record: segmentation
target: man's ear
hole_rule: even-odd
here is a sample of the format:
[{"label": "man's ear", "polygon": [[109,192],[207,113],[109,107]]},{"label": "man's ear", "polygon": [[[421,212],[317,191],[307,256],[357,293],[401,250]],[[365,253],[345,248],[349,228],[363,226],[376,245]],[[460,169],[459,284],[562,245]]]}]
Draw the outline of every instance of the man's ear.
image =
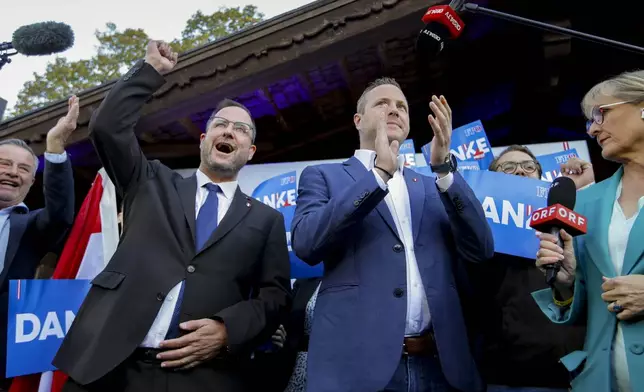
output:
[{"label": "man's ear", "polygon": [[250,161],[253,157],[256,151],[256,147],[255,145],[251,145],[249,149],[249,154],[247,160],[248,161]]},{"label": "man's ear", "polygon": [[356,129],[360,130],[361,129],[360,127],[362,119],[361,114],[357,113],[353,115],[353,121],[356,128]]}]

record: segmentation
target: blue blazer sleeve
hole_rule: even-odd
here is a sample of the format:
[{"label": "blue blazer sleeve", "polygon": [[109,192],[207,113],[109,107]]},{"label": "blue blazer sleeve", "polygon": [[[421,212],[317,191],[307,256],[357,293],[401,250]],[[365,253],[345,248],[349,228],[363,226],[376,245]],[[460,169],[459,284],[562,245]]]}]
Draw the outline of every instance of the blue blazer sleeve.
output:
[{"label": "blue blazer sleeve", "polygon": [[388,191],[383,190],[378,184],[373,172],[365,171],[364,176],[353,184],[348,184],[344,190],[334,197],[330,196],[328,179],[318,166],[309,166],[302,171],[299,182],[297,204],[291,228],[291,236],[292,248],[297,256],[310,265],[315,265],[321,262],[348,237],[349,232],[383,200]]},{"label": "blue blazer sleeve", "polygon": [[63,163],[53,163],[45,158],[45,163],[43,185],[43,189],[45,200],[45,207],[36,212],[35,223],[36,230],[42,234],[46,242],[51,246],[57,246],[65,239],[68,229],[74,224],[75,201],[74,184],[72,168],[69,156]]},{"label": "blue blazer sleeve", "polygon": [[552,289],[548,288],[531,293],[533,297],[544,314],[553,322],[559,324],[572,324],[576,322],[586,308],[586,293],[584,265],[584,253],[580,251],[581,247],[579,243],[582,239],[575,238],[573,243],[574,245],[574,250],[577,261],[573,302],[568,308],[561,308],[554,303]]},{"label": "blue blazer sleeve", "polygon": [[491,229],[485,217],[481,204],[467,183],[459,173],[455,172],[453,176],[454,181],[445,192],[439,192],[441,201],[446,210],[455,240],[457,253],[461,259],[474,262],[483,262],[492,258],[494,254],[494,242]]}]

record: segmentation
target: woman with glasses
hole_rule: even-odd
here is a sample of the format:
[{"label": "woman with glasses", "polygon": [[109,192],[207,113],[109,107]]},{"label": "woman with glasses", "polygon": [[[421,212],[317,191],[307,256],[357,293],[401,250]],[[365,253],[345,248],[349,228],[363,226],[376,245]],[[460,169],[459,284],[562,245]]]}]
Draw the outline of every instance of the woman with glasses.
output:
[{"label": "woman with glasses", "polygon": [[[567,391],[570,384],[570,378],[566,368],[559,363],[560,358],[582,347],[585,334],[584,326],[562,326],[551,323],[542,313],[530,293],[547,287],[543,275],[534,264],[535,260],[497,253],[488,263],[473,266],[470,275],[474,280],[476,292],[480,294],[481,308],[484,313],[479,323],[483,331],[483,351],[480,366],[483,378],[488,385],[488,392],[513,391],[531,392],[536,391]],[[504,150],[490,165],[489,170],[537,179],[542,177],[542,168],[533,153],[525,146],[513,145]],[[585,178],[580,178],[580,187],[592,181],[592,170],[586,170]],[[572,164],[563,169],[568,172],[573,169]],[[588,164],[581,161],[575,161],[579,166]]]},{"label": "woman with glasses", "polygon": [[635,392],[644,391],[644,214],[640,214],[644,201],[644,70],[623,74],[595,85],[582,100],[582,107],[589,120],[587,131],[599,144],[604,158],[621,164],[620,168],[612,177],[578,193],[576,210],[588,219],[587,234],[573,239],[562,229],[563,248],[557,245],[556,239],[547,234],[540,234],[540,248],[537,255],[537,266],[542,269],[544,265],[561,262],[562,266],[556,277],[555,287],[534,293],[535,298],[544,313],[555,323],[568,324],[585,319],[587,323],[587,334],[583,351],[573,353],[561,361],[577,376],[572,380],[573,391],[604,391]]}]

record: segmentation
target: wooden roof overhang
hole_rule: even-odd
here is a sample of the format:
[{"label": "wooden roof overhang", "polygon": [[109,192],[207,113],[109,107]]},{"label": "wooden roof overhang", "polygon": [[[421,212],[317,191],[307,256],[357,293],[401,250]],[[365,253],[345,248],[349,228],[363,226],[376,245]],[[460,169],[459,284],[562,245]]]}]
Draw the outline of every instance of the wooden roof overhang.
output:
[{"label": "wooden roof overhang", "polygon": [[[276,151],[274,134],[280,132],[289,134],[306,132],[307,122],[305,117],[295,124],[280,113],[284,106],[276,103],[268,86],[273,82],[294,77],[312,100],[329,93],[333,95],[333,86],[327,91],[303,71],[335,63],[345,74],[344,85],[350,84],[347,100],[357,102],[355,87],[362,89],[368,80],[359,80],[347,74],[346,56],[395,35],[409,36],[418,32],[421,27],[420,16],[432,2],[417,0],[320,0],[257,25],[225,38],[183,54],[174,70],[166,75],[167,82],[144,108],[137,130],[144,152],[153,158],[169,158],[184,155],[198,156],[197,142],[207,116],[219,100],[225,97],[233,97],[244,101],[240,94],[259,91],[268,107],[272,107],[271,117],[278,123],[277,129],[262,129],[261,118],[265,113],[259,113],[249,104],[255,118],[260,117],[258,124],[258,151],[266,156]],[[20,138],[27,141],[38,155],[44,151],[46,133],[66,111],[66,102],[60,101],[9,120],[0,124],[0,138]],[[84,143],[88,136],[88,125],[91,115],[112,87],[114,81],[79,93],[81,105],[79,127],[71,137],[70,144],[80,144],[75,154],[74,163],[82,163],[84,155],[92,156],[91,145]],[[324,103],[313,108],[321,118],[329,119],[334,113],[324,113]],[[346,129],[346,117],[340,126],[326,132],[339,132]]]}]

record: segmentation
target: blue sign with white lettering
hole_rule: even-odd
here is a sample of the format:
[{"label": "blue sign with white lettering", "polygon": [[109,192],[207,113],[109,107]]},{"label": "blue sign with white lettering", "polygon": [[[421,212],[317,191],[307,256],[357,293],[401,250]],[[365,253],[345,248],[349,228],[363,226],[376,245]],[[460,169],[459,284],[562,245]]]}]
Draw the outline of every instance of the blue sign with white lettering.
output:
[{"label": "blue sign with white lettering", "polygon": [[10,280],[9,287],[7,349],[7,355],[6,378],[47,371],[56,370],[51,363],[90,287],[90,280],[61,280]]},{"label": "blue sign with white lettering", "polygon": [[568,150],[551,154],[543,155],[536,157],[541,165],[542,169],[542,181],[552,182],[556,178],[561,176],[560,165],[566,163],[570,158],[575,157],[580,157],[575,149],[570,149]]},{"label": "blue sign with white lettering", "polygon": [[529,226],[531,214],[538,209],[546,207],[548,190],[550,184],[544,181],[502,173],[483,170],[481,171],[464,171],[462,175],[481,203],[486,217],[493,233],[496,252],[534,259],[538,248],[538,241],[533,230]]},{"label": "blue sign with white lettering", "polygon": [[292,171],[271,178],[258,185],[252,193],[252,197],[269,206],[281,212],[284,216],[291,269],[291,278],[297,279],[302,278],[317,277],[323,275],[323,264],[321,263],[315,266],[310,266],[298,258],[292,250],[291,243],[291,223],[295,212],[297,192],[296,171]]},{"label": "blue sign with white lettering", "polygon": [[400,145],[399,150],[399,155],[404,156],[404,166],[407,167],[412,168],[417,166],[415,159],[415,147],[413,139],[407,139]]},{"label": "blue sign with white lettering", "polygon": [[[476,121],[452,130],[451,147],[450,151],[458,160],[459,171],[472,170],[487,170],[494,157],[490,144],[480,119]],[[429,165],[431,154],[431,142],[420,148],[425,160]]]}]

